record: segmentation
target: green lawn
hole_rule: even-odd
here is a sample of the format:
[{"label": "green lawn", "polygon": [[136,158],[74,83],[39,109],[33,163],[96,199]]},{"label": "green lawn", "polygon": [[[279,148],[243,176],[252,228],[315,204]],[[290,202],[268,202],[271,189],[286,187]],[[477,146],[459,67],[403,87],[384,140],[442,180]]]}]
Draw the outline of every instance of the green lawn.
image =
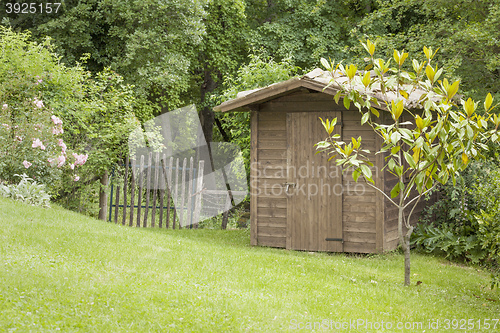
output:
[{"label": "green lawn", "polygon": [[[158,230],[124,227],[84,217],[57,207],[49,209],[35,208],[0,198],[0,331],[25,331],[140,332],[156,331],[168,332],[279,331],[327,320],[359,324],[358,329],[347,329],[339,331],[375,332],[381,323],[394,325],[387,332],[455,331],[444,329],[446,319],[473,319],[474,331],[488,319],[491,326],[500,316],[500,292],[489,290],[489,275],[472,268],[459,266],[431,256],[413,254],[412,259],[413,287],[403,287],[403,257],[398,254],[363,256],[299,252],[249,246],[249,231],[187,230]],[[422,322],[422,329],[397,330],[398,323]],[[430,330],[428,324],[440,319],[440,330]],[[325,324],[320,329],[316,323],[317,331],[325,331]],[[500,322],[495,330],[500,331]]]}]

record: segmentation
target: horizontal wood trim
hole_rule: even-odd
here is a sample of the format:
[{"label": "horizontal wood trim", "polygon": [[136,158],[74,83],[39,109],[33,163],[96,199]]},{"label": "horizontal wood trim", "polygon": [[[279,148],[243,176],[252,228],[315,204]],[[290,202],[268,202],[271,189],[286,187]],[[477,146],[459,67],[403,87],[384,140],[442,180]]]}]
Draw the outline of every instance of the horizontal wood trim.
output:
[{"label": "horizontal wood trim", "polygon": [[257,218],[257,223],[260,227],[261,223],[263,225],[269,224],[269,226],[272,224],[286,224],[286,218],[280,217],[273,217],[265,216],[261,216]]},{"label": "horizontal wood trim", "polygon": [[345,222],[343,228],[345,232],[356,232],[375,233],[376,231],[376,226],[375,222],[362,222],[358,223],[354,222]]},{"label": "horizontal wood trim", "polygon": [[282,208],[286,209],[287,205],[287,199],[285,198],[275,198],[277,197],[269,198],[265,198],[259,197],[257,200],[257,206],[260,208]]},{"label": "horizontal wood trim", "polygon": [[284,120],[269,120],[267,121],[260,121],[259,124],[259,128],[262,130],[268,130],[266,131],[275,130],[284,130],[286,124]]},{"label": "horizontal wood trim", "polygon": [[344,252],[357,253],[372,253],[376,252],[375,243],[361,243],[357,242],[345,241],[343,244],[343,248]]},{"label": "horizontal wood trim", "polygon": [[344,232],[344,242],[354,242],[368,244],[375,244],[375,240],[376,234],[371,232]]},{"label": "horizontal wood trim", "polygon": [[363,222],[374,223],[375,221],[375,213],[368,213],[364,212],[356,213],[347,212],[343,212],[342,215],[342,220],[344,223],[349,222]]},{"label": "horizontal wood trim", "polygon": [[341,111],[342,107],[337,105],[333,100],[295,100],[297,101],[274,100],[261,104],[260,111],[263,113],[269,112],[269,113],[292,112],[320,112]]},{"label": "horizontal wood trim", "polygon": [[399,241],[400,240],[396,239],[391,241],[386,241],[385,245],[384,246],[384,250],[386,251],[390,251],[394,250],[398,247]]},{"label": "horizontal wood trim", "polygon": [[256,170],[262,170],[267,167],[283,168],[287,168],[286,159],[261,159],[257,162],[256,166]]},{"label": "horizontal wood trim", "polygon": [[[264,227],[283,228],[287,229],[286,228],[286,220],[284,219],[280,222],[259,222],[258,225],[259,229],[261,226]],[[277,218],[276,220],[278,220]]]},{"label": "horizontal wood trim", "polygon": [[373,192],[373,195],[367,194],[361,196],[355,195],[346,195],[346,193],[344,193],[343,200],[346,203],[363,203],[361,204],[368,203],[375,203],[376,201],[376,197]]},{"label": "horizontal wood trim", "polygon": [[286,218],[287,215],[286,208],[271,208],[259,207],[258,210],[258,217],[281,217]]},{"label": "horizontal wood trim", "polygon": [[267,165],[269,166],[264,166],[259,168],[259,170],[258,174],[259,178],[267,179],[270,178],[282,179],[287,178],[287,169],[285,165],[281,165],[271,166]]},{"label": "horizontal wood trim", "polygon": [[284,191],[276,189],[268,188],[260,188],[259,198],[266,199],[276,199],[281,198],[286,199],[287,197],[286,193]]},{"label": "horizontal wood trim", "polygon": [[286,237],[279,237],[261,236],[257,236],[258,240],[258,245],[263,246],[274,247],[281,248],[285,248],[286,246]]},{"label": "horizontal wood trim", "polygon": [[282,139],[286,140],[287,134],[286,135],[286,130],[264,130],[260,129],[258,132],[258,140],[264,140],[268,139],[272,140],[277,139]]},{"label": "horizontal wood trim", "polygon": [[374,212],[376,208],[375,202],[362,204],[350,202],[343,202],[343,211],[348,213],[350,212],[354,213],[361,212]]},{"label": "horizontal wood trim", "polygon": [[258,149],[258,151],[259,161],[264,160],[281,160],[286,159],[286,155],[287,153],[286,149],[279,149],[281,150],[273,149]]},{"label": "horizontal wood trim", "polygon": [[277,190],[280,186],[281,187],[284,189],[284,183],[282,179],[278,178],[268,178],[260,177],[257,182],[258,186],[264,188],[271,188],[275,187]]},{"label": "horizontal wood trim", "polygon": [[287,149],[287,147],[286,138],[280,139],[260,139],[259,137],[258,142],[258,149],[282,149],[280,150]]},{"label": "horizontal wood trim", "polygon": [[[259,116],[259,120],[260,122],[277,121],[281,121],[285,123],[286,121],[286,112],[278,112],[268,113],[262,112],[262,108],[261,108]],[[268,103],[266,103],[262,105],[266,105]],[[261,130],[262,130],[262,128],[258,128]]]},{"label": "horizontal wood trim", "polygon": [[391,231],[399,229],[398,228],[398,220],[396,219],[392,219],[390,220],[386,220],[385,223],[385,227],[384,229],[386,233]]},{"label": "horizontal wood trim", "polygon": [[271,227],[259,225],[258,228],[258,236],[271,237],[286,237],[286,227]]},{"label": "horizontal wood trim", "polygon": [[386,236],[385,237],[387,242],[392,242],[390,241],[398,240],[398,231],[397,229],[395,230],[391,230],[393,231],[386,232]]},{"label": "horizontal wood trim", "polygon": [[299,93],[294,93],[276,98],[272,101],[279,102],[301,102],[322,101],[333,101],[333,96],[326,94],[318,92],[297,92]]}]

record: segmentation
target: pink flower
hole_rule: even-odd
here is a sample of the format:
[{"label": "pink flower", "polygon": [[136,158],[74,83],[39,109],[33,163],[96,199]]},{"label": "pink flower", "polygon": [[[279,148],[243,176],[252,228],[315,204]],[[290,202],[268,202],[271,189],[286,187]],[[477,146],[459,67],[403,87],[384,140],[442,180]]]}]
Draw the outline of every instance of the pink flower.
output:
[{"label": "pink flower", "polygon": [[53,116],[52,114],[51,119],[54,123],[56,125],[60,124],[62,125],[63,123],[61,119],[54,115]]},{"label": "pink flower", "polygon": [[88,158],[88,155],[83,155],[85,154],[79,155],[73,152],[73,157],[74,155],[75,159],[74,165],[76,166],[85,164]]},{"label": "pink flower", "polygon": [[58,127],[54,127],[52,130],[52,134],[54,135],[61,134],[64,132],[61,126],[56,126]]},{"label": "pink flower", "polygon": [[10,126],[7,124],[2,124],[2,126],[7,127],[5,128],[10,129]]},{"label": "pink flower", "polygon": [[34,104],[35,102],[36,107],[41,108],[45,107],[44,106],[43,101],[39,100],[35,97],[34,100]]},{"label": "pink flower", "polygon": [[29,162],[25,160],[24,159],[23,164],[25,168],[29,168],[32,164]]},{"label": "pink flower", "polygon": [[8,104],[3,104],[2,109],[5,110],[8,108]]},{"label": "pink flower", "polygon": [[70,164],[70,167],[73,171],[75,167],[75,165],[74,164]]},{"label": "pink flower", "polygon": [[67,147],[63,141],[63,139],[59,139],[58,144],[58,145],[62,147],[62,153],[65,153],[67,148]]},{"label": "pink flower", "polygon": [[66,160],[65,156],[64,155],[60,155],[57,159],[58,162],[57,167],[59,168],[63,166]]},{"label": "pink flower", "polygon": [[40,80],[37,80],[36,84],[39,85],[37,84],[42,83],[42,79],[38,79]]},{"label": "pink flower", "polygon": [[75,176],[74,179],[74,181],[77,181],[81,178],[79,176]]},{"label": "pink flower", "polygon": [[45,150],[45,146],[44,146],[42,141],[41,141],[37,138],[33,141],[32,148],[40,147],[43,150]]}]

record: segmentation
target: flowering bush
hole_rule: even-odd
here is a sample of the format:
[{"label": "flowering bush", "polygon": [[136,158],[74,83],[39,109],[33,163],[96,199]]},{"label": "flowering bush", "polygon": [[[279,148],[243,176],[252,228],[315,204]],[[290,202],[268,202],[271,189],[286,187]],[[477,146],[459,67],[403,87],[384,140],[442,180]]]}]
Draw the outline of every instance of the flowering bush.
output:
[{"label": "flowering bush", "polygon": [[[28,41],[29,34],[17,34],[8,29],[0,27],[0,83],[0,179],[12,183],[16,183],[15,174],[24,174],[40,183],[46,184],[49,193],[57,193],[67,180],[73,181],[78,178],[76,167],[82,166],[80,154],[78,160],[68,146],[73,147],[63,137],[64,131],[58,101],[65,100],[68,104],[75,100],[82,100],[84,76],[80,68],[69,68],[59,64],[49,42],[35,43]],[[61,177],[66,173],[67,177]]]},{"label": "flowering bush", "polygon": [[60,135],[64,132],[62,120],[50,112],[45,106],[42,100],[35,97],[20,104],[10,105],[4,102],[0,116],[0,145],[0,174],[4,180],[13,181],[11,175],[19,174],[23,172],[42,183],[54,185],[60,178],[63,166],[73,172],[73,179],[78,181],[79,177],[75,173],[75,168],[82,165],[86,162],[88,155],[70,154],[66,145]]},{"label": "flowering bush", "polygon": [[109,69],[105,69],[100,73],[92,75],[80,66],[68,67],[60,64],[51,44],[48,40],[39,43],[31,42],[28,33],[18,33],[0,26],[0,111],[0,180],[15,181],[13,174],[24,174],[45,184],[53,199],[68,208],[92,214],[96,211],[94,201],[97,191],[101,190],[100,178],[121,162],[127,152],[128,132],[138,124],[134,111],[136,103],[132,87],[123,82],[123,78]]}]

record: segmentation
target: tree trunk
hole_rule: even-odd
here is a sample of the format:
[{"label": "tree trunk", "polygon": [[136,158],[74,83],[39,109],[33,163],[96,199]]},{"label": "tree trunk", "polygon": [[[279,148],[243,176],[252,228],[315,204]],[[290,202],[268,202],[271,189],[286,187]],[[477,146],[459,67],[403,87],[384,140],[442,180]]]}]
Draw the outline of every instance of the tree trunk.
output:
[{"label": "tree trunk", "polygon": [[410,254],[410,241],[411,235],[413,231],[413,227],[411,225],[409,229],[407,232],[404,236],[403,239],[402,246],[404,253],[404,270],[405,280],[404,284],[405,286],[409,286],[411,282],[410,279],[411,279],[411,275]]},{"label": "tree trunk", "polygon": [[410,285],[410,281],[411,275],[410,277],[411,272],[410,259],[410,231],[405,235],[404,240],[404,252],[405,260],[404,264],[405,276],[405,283],[404,281],[405,286],[409,286]]},{"label": "tree trunk", "polygon": [[101,177],[100,183],[101,185],[99,195],[99,208],[100,206],[99,214],[98,218],[101,220],[106,220],[107,204],[107,195],[106,188],[108,184],[108,173],[106,170],[105,172]]},{"label": "tree trunk", "polygon": [[[200,112],[200,119],[201,125],[206,141],[208,145],[212,142],[213,133],[213,129],[215,117],[213,110],[209,106],[205,106]],[[204,81],[201,87],[200,94],[200,100],[202,104],[205,103],[206,94],[214,91],[217,86],[217,84],[212,77],[211,72],[207,69],[205,69],[204,74]]]}]

